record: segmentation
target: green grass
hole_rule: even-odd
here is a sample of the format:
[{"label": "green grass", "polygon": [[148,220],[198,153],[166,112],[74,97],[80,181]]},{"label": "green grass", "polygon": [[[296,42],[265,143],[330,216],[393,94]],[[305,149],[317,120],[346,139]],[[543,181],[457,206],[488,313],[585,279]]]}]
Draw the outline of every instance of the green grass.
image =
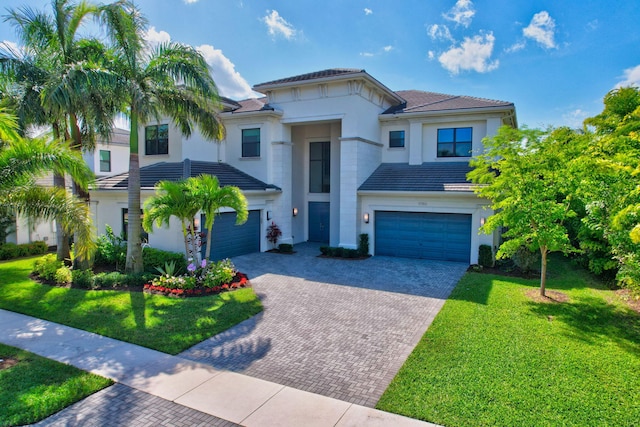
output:
[{"label": "green grass", "polygon": [[0,422],[0,426],[19,425],[36,422],[97,391],[112,384],[111,380],[92,374],[88,373],[74,367],[43,358],[34,354],[12,347],[0,344],[0,358],[4,359],[11,358],[18,360],[17,364],[7,369],[0,370]]},{"label": "green grass", "polygon": [[110,291],[88,291],[77,289],[53,287],[32,282],[28,276],[32,269],[34,258],[0,263],[0,308],[37,317],[172,354],[176,354],[260,312],[263,307],[251,287],[216,295],[182,299],[136,292]]},{"label": "green grass", "polygon": [[535,303],[524,294],[529,290],[538,289],[538,281],[475,273],[468,273],[460,282],[429,329],[379,401],[376,408],[448,426],[475,426],[488,425],[511,426],[636,426],[640,419],[640,316],[620,302],[612,291],[606,289],[581,270],[562,259],[553,259],[548,289],[558,290],[570,296],[570,301],[563,303]]}]

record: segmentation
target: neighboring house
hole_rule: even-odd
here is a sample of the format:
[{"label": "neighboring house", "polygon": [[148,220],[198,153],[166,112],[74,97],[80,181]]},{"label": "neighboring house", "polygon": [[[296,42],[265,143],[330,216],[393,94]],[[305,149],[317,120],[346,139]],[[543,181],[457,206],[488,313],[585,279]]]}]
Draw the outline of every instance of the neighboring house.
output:
[{"label": "neighboring house", "polygon": [[[83,152],[83,158],[89,167],[99,178],[115,173],[121,173],[128,170],[129,150],[129,131],[114,127],[109,142],[98,138],[94,151]],[[56,245],[56,226],[55,221],[44,221],[18,216],[15,223],[14,231],[7,236],[7,242],[20,244],[38,241],[43,241],[52,246]],[[37,180],[37,185],[53,186],[53,175],[48,175]],[[66,183],[70,191],[71,182],[68,178]],[[47,132],[41,128],[40,132]]]},{"label": "neighboring house", "polygon": [[[236,101],[225,99],[220,117],[226,128],[226,139],[219,144],[207,142],[197,133],[187,141],[168,120],[140,128],[140,154],[143,200],[150,196],[157,181],[209,173],[217,175],[223,185],[238,185],[248,198],[250,213],[247,225],[234,227],[234,213],[225,212],[215,221],[213,233],[214,258],[270,249],[266,234],[267,225],[274,221],[283,232],[281,243],[312,241],[356,249],[361,232],[369,234],[371,254],[446,260],[477,263],[479,244],[495,245],[497,236],[479,235],[478,228],[492,212],[485,209],[489,202],[477,198],[466,178],[470,157],[482,150],[482,139],[497,132],[501,125],[517,126],[514,104],[508,102],[419,91],[392,91],[362,69],[331,69],[258,84],[252,89],[264,94],[265,98]],[[127,173],[100,179],[91,194],[99,232],[103,233],[107,223],[117,232],[124,228],[127,203],[127,177]],[[156,230],[149,237],[150,246],[178,251],[183,247],[177,220],[170,228]]]}]

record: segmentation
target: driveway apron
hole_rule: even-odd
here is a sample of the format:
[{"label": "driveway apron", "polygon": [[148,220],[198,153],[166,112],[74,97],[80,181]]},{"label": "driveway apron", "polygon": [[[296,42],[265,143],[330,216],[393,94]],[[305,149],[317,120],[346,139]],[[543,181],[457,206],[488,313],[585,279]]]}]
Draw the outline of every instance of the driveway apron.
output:
[{"label": "driveway apron", "polygon": [[264,306],[263,313],[201,343],[182,353],[181,357],[295,388],[373,408],[388,385],[431,323],[455,285],[465,272],[468,265],[457,263],[384,257],[374,257],[364,260],[337,260],[317,257],[319,245],[307,244],[295,245],[296,254],[257,253],[233,258],[235,265],[241,271],[247,273]]}]

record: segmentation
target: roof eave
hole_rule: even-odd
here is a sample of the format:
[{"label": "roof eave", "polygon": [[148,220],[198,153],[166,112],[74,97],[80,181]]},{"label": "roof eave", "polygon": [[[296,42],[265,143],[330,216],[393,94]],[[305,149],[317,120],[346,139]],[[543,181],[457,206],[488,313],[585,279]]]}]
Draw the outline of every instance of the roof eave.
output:
[{"label": "roof eave", "polygon": [[449,190],[427,191],[409,191],[379,190],[358,190],[357,193],[360,196],[387,196],[404,197],[427,196],[442,196],[446,197],[463,195],[468,196],[476,196],[473,190]]},{"label": "roof eave", "polygon": [[272,110],[258,110],[240,111],[242,112],[235,111],[219,113],[219,116],[223,118],[236,118],[242,115],[243,116],[251,115],[258,116],[262,116],[279,118],[283,116],[283,112],[279,110],[274,109]]},{"label": "roof eave", "polygon": [[510,105],[490,107],[483,107],[465,108],[445,110],[440,110],[416,112],[406,112],[379,114],[379,121],[387,121],[396,120],[399,118],[405,118],[410,119],[422,117],[445,116],[452,116],[473,113],[471,114],[482,113],[496,113],[503,112],[508,114],[504,117],[513,117],[514,128],[517,124],[515,117],[515,106],[511,103]]}]

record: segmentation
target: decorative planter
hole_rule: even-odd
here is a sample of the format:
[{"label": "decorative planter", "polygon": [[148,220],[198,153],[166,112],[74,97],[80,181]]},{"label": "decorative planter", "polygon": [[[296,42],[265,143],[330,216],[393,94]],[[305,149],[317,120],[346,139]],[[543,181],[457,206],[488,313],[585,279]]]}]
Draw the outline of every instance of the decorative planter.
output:
[{"label": "decorative planter", "polygon": [[167,296],[183,298],[190,297],[203,296],[222,293],[245,287],[250,287],[251,285],[246,275],[243,273],[238,272],[231,283],[212,287],[198,287],[191,289],[168,288],[151,284],[145,284],[142,290],[146,293],[153,294],[159,294]]}]

